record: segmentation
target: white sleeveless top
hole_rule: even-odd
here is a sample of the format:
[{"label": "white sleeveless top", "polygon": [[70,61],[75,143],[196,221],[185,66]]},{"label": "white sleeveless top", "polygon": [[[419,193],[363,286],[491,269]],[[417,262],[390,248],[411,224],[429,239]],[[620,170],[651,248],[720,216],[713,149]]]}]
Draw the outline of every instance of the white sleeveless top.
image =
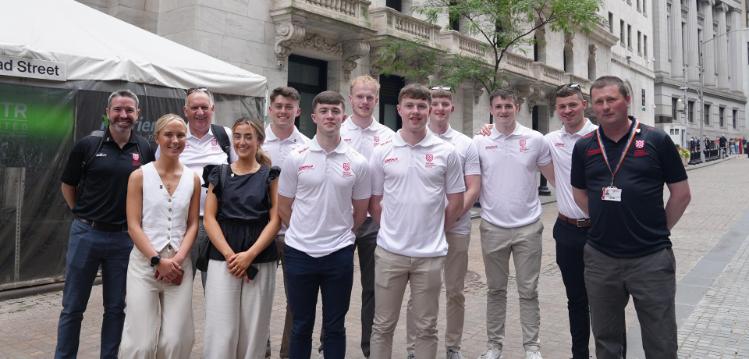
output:
[{"label": "white sleeveless top", "polygon": [[185,234],[190,203],[194,189],[194,172],[182,164],[182,174],[174,193],[170,196],[157,171],[154,166],[155,161],[142,166],[143,176],[142,228],[156,251],[161,251],[170,243],[175,250],[178,250]]}]

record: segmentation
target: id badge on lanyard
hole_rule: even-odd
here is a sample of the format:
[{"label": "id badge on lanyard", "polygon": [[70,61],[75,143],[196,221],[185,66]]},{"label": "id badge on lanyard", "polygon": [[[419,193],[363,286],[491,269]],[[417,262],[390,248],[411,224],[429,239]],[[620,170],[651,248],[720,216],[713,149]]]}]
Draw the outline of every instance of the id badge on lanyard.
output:
[{"label": "id badge on lanyard", "polygon": [[639,120],[635,120],[634,125],[616,168],[612,171],[610,164],[603,142],[601,139],[601,127],[598,128],[597,139],[602,155],[604,161],[611,174],[611,180],[610,185],[602,188],[601,200],[613,202],[621,202],[622,198],[622,189],[615,186],[614,183],[614,179],[616,175],[621,168],[623,162],[634,140],[635,136],[639,131]]}]

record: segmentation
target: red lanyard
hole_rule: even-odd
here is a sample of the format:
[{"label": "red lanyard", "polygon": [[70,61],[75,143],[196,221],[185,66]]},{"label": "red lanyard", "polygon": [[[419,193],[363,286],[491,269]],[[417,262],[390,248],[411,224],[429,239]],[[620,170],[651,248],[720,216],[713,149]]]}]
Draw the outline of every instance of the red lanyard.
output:
[{"label": "red lanyard", "polygon": [[618,172],[621,168],[623,162],[631,146],[634,141],[635,136],[638,131],[640,125],[639,120],[635,119],[635,122],[632,130],[627,142],[624,150],[622,151],[620,159],[615,169],[612,171],[608,157],[602,139],[602,131],[600,125],[597,131],[597,140],[602,153],[603,159],[608,169],[611,174],[611,186],[613,186],[614,178]]}]

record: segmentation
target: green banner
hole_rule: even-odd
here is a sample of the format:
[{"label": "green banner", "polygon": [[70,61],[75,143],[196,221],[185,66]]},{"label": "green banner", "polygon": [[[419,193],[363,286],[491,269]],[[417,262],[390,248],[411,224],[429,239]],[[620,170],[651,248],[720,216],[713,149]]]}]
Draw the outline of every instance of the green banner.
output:
[{"label": "green banner", "polygon": [[45,159],[49,160],[54,158],[61,145],[71,136],[74,124],[74,111],[73,92],[69,90],[14,85],[0,84],[0,167],[33,167],[43,165]]}]

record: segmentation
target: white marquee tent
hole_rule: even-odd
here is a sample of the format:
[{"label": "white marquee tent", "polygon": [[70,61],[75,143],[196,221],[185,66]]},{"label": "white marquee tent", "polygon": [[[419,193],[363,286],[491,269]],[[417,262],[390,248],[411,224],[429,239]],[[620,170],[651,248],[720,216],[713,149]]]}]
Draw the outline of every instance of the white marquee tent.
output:
[{"label": "white marquee tent", "polygon": [[159,36],[72,0],[3,0],[3,19],[0,23],[0,55],[11,57],[52,61],[67,64],[67,80],[117,80],[184,89],[198,85],[209,88],[217,93],[264,98],[267,86],[265,77],[250,72]]}]

